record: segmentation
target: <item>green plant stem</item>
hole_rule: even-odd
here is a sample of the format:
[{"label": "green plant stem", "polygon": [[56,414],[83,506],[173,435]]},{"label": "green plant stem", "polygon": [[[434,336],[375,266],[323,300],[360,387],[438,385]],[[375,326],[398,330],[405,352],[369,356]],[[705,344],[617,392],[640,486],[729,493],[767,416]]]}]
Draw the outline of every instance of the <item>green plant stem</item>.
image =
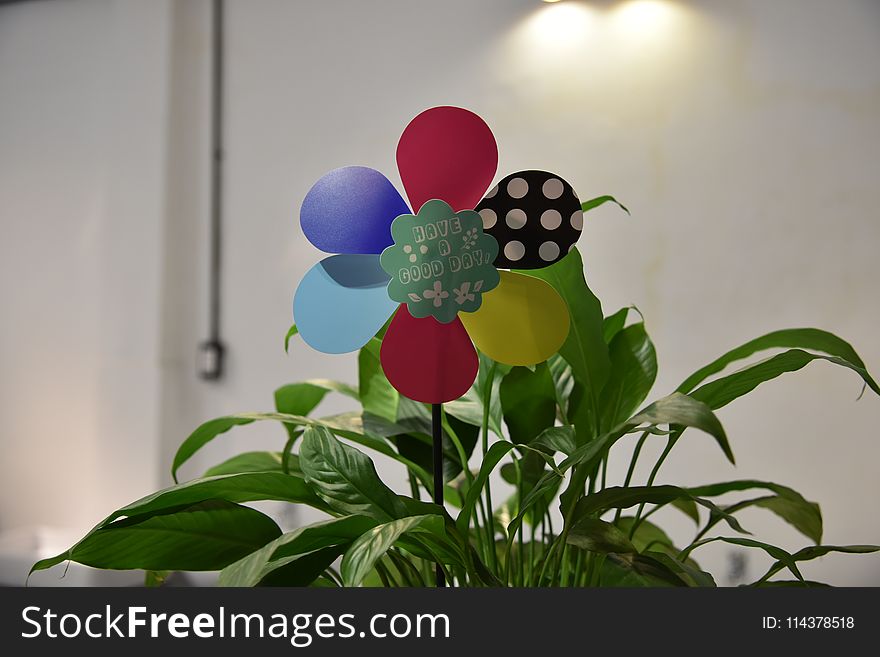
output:
[{"label": "green plant stem", "polygon": [[378,560],[375,567],[380,578],[386,588],[394,588],[399,587],[399,585],[383,562],[382,560]]},{"label": "green plant stem", "polygon": [[[521,523],[517,531],[517,539],[519,562],[520,567],[519,574],[519,585],[524,585],[525,581],[525,568],[524,564],[525,560],[524,547],[524,523]],[[513,460],[516,472],[517,486],[517,507],[519,508],[524,492],[523,487],[522,472],[519,460],[515,458]]]},{"label": "green plant stem", "polygon": [[651,516],[665,506],[665,504],[657,504],[641,517],[640,522],[644,522]]},{"label": "green plant stem", "polygon": [[576,586],[579,584],[582,574],[584,558],[584,550],[578,550],[577,553],[571,580],[567,586]]},{"label": "green plant stem", "polygon": [[[513,556],[512,552],[513,546],[513,541],[507,530],[504,557],[504,570],[502,579],[506,584],[510,584],[508,578],[512,568],[512,562]],[[512,463],[516,471],[517,491],[517,497],[516,516],[519,512],[522,499],[522,492],[521,483],[522,479],[520,465],[518,459],[513,458]],[[500,570],[498,574],[501,578]]]},{"label": "green plant stem", "polygon": [[603,554],[596,554],[594,562],[594,567],[589,580],[588,585],[592,587],[599,586],[602,566],[607,556]]},{"label": "green plant stem", "polygon": [[391,549],[388,554],[400,574],[402,579],[407,586],[414,587],[424,587],[425,583],[418,572],[409,560],[400,554],[397,550]]},{"label": "green plant stem", "polygon": [[[646,483],[647,486],[652,486],[661,466],[674,446],[676,440],[674,434],[670,436],[664,449],[654,466],[650,474]],[[641,516],[645,506],[644,502],[639,505],[634,521],[629,532],[629,539],[632,539],[641,521]]]},{"label": "green plant stem", "polygon": [[549,548],[546,553],[542,564],[536,585],[541,586],[544,581],[544,577],[548,566],[555,553],[557,547],[557,543],[555,541],[550,544]]},{"label": "green plant stem", "polygon": [[535,566],[536,533],[536,528],[534,524],[530,524],[529,562],[528,564],[527,581],[532,582],[534,576]]},{"label": "green plant stem", "polygon": [[301,436],[302,432],[298,431],[289,436],[288,440],[286,442],[282,452],[281,464],[282,470],[285,474],[290,474],[289,469],[289,464],[290,456],[293,446],[298,438]]},{"label": "green plant stem", "polygon": [[[484,499],[480,496],[477,500],[477,513],[473,514],[474,531],[479,549],[484,563],[489,564],[489,550],[488,546],[489,536],[489,532],[486,528],[491,521],[488,518],[488,514],[485,508]],[[483,524],[481,527],[479,520],[482,515],[483,520]]]},{"label": "green plant stem", "polygon": [[447,434],[454,446],[465,477],[469,484],[473,483],[474,479],[473,473],[470,470],[466,453],[459,438],[446,419],[446,414],[443,410],[442,417],[442,425],[443,429]]},{"label": "green plant stem", "polygon": [[[561,566],[561,571],[559,575],[558,586],[565,586],[568,580],[570,572],[570,551],[567,545],[563,549],[560,556]],[[554,572],[554,581],[557,575]]]},{"label": "green plant stem", "polygon": [[595,568],[595,563],[596,557],[595,553],[591,552],[587,556],[586,573],[585,578],[586,584],[590,584],[592,580],[593,573]]},{"label": "green plant stem", "polygon": [[554,561],[553,571],[551,581],[551,586],[560,586],[562,579],[564,579],[564,574],[567,570],[566,565],[566,556],[568,552],[568,546],[565,541],[564,534],[561,533],[557,539],[560,546],[557,550]]},{"label": "green plant stem", "polygon": [[[483,410],[481,430],[482,448],[482,455],[485,460],[488,449],[489,437],[489,421],[491,402],[492,388],[498,363],[493,360],[484,390],[483,401]],[[496,553],[494,545],[494,535],[493,508],[491,494],[491,477],[487,477],[484,489],[485,497],[486,529],[488,537],[488,545],[492,568],[496,573],[498,567]]]},{"label": "green plant stem", "polygon": [[[646,441],[650,434],[650,432],[646,430],[641,435],[634,449],[623,484],[624,488],[629,487],[633,477],[635,468],[642,449]],[[614,524],[617,524],[622,514],[622,508],[618,508],[615,513]]]},{"label": "green plant stem", "polygon": [[408,470],[408,479],[410,487],[411,494],[413,498],[417,500],[421,500],[420,493],[420,488],[417,481],[414,476],[411,470]]}]

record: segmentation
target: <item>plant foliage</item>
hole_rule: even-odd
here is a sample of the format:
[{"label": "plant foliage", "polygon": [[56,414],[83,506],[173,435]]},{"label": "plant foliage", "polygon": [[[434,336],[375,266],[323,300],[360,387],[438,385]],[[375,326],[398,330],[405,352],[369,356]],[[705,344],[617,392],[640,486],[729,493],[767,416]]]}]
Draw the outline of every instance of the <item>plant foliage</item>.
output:
[{"label": "plant foliage", "polygon": [[[732,447],[715,411],[770,380],[821,360],[852,370],[874,394],[880,390],[851,345],[834,335],[814,328],[779,330],[741,345],[694,372],[674,392],[645,404],[657,375],[657,356],[641,315],[625,308],[605,317],[599,300],[586,285],[578,250],[544,270],[522,272],[545,279],[564,298],[571,312],[571,333],[557,355],[535,367],[507,367],[481,355],[479,376],[463,399],[444,405],[443,439],[446,509],[432,503],[430,407],[402,398],[386,380],[378,360],[381,333],[362,349],[358,358],[358,387],[322,379],[297,383],[276,390],[274,412],[238,414],[205,422],[182,443],[171,466],[175,482],[181,466],[203,447],[232,429],[259,421],[279,422],[285,430],[277,452],[245,452],[214,466],[201,477],[172,486],[115,511],[66,552],[33,565],[36,571],[69,560],[104,569],[145,569],[154,585],[174,570],[220,570],[220,584],[231,586],[432,586],[437,563],[454,586],[715,586],[715,579],[693,559],[701,546],[718,541],[765,552],[774,564],[751,585],[818,585],[804,579],[797,564],[832,552],[859,553],[877,551],[876,545],[822,546],[822,516],[818,505],[785,485],[747,479],[690,487],[655,484],[659,469],[686,432],[712,440],[726,459],[735,462]],[[747,508],[767,509],[801,533],[812,544],[794,553],[755,539],[739,524],[738,513]],[[310,506],[326,514],[328,519],[284,534],[270,517],[246,505],[263,499]],[[679,509],[698,524],[692,543],[678,546],[648,517],[667,505]],[[381,481],[368,451],[396,460],[410,483],[405,495]],[[357,411],[329,417],[311,417],[327,394],[346,395],[359,403]],[[666,445],[645,482],[634,483],[635,466],[648,439]],[[607,463],[612,450],[623,444],[632,456],[624,481],[608,482]],[[746,494],[740,501],[721,503],[717,497],[730,493]],[[586,211],[614,198],[601,196],[584,204]],[[759,352],[771,352],[765,360],[742,363]],[[285,338],[285,348],[297,330],[293,326]]]}]

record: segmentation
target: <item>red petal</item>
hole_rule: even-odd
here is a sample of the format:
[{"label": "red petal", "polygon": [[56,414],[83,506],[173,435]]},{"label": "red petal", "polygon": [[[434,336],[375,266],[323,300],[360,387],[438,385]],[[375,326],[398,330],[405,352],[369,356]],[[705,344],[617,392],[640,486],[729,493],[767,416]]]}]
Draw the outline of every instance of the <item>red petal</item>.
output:
[{"label": "red petal", "polygon": [[490,129],[479,116],[462,108],[443,106],[426,110],[412,120],[401,135],[397,150],[398,168],[413,211],[417,213],[424,202],[435,198],[445,201],[456,211],[474,208],[490,184],[496,172],[498,157],[497,145]]},{"label": "red petal", "polygon": [[416,401],[428,403],[440,403],[457,399],[467,392],[477,375],[479,360],[469,336],[458,318],[448,324],[439,323],[433,317],[413,318],[404,303],[399,308],[385,335],[380,353],[381,363],[386,376],[394,387],[402,394]]}]

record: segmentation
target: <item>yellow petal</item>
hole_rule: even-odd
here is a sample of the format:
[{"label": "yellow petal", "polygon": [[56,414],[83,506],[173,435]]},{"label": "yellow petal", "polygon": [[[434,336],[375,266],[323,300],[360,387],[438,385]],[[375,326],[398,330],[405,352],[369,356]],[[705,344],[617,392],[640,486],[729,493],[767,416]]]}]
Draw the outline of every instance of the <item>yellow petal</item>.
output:
[{"label": "yellow petal", "polygon": [[570,321],[568,308],[554,288],[544,281],[534,277],[507,271],[500,271],[500,283],[496,288],[484,294],[480,308],[472,313],[460,313],[460,317],[471,338],[480,350],[494,360],[511,365],[531,365],[544,361],[559,350],[568,335]]}]

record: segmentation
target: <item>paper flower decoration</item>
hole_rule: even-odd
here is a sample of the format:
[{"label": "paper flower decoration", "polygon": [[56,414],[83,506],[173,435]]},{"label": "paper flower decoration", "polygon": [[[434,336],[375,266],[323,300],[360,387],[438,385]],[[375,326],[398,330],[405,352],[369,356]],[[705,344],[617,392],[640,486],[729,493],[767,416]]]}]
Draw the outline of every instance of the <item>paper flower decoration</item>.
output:
[{"label": "paper flower decoration", "polygon": [[380,351],[383,370],[394,387],[412,400],[439,404],[463,396],[476,378],[479,362],[474,345],[494,360],[511,365],[530,365],[542,362],[558,350],[569,332],[569,311],[559,294],[542,279],[505,269],[538,269],[563,259],[582,232],[582,210],[572,186],[555,174],[537,170],[520,171],[504,178],[483,196],[495,176],[498,156],[496,142],[485,121],[470,111],[453,107],[438,107],[421,112],[404,130],[397,147],[397,165],[412,211],[387,178],[373,169],[355,166],[341,168],[324,175],[307,194],[300,210],[303,233],[314,246],[333,255],[319,262],[303,278],[294,296],[294,319],[305,342],[327,354],[355,351],[367,343],[393,314]]}]

